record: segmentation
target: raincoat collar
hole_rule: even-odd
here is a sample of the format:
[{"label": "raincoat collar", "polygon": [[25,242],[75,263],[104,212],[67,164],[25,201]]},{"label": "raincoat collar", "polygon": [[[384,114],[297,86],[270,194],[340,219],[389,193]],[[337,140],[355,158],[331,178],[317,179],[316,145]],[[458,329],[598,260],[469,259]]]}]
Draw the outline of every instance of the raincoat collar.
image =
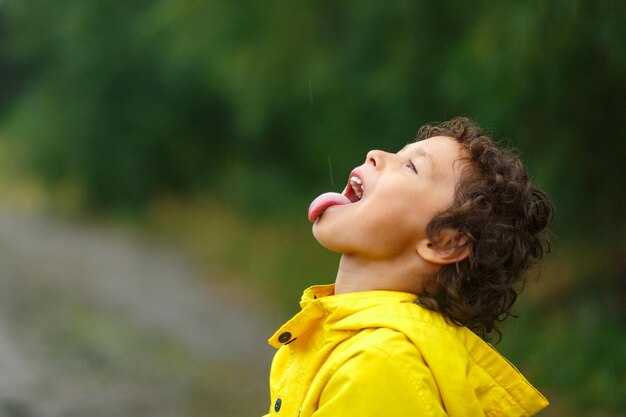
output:
[{"label": "raincoat collar", "polygon": [[312,322],[323,318],[324,328],[333,330],[335,325],[361,312],[368,311],[378,306],[387,305],[396,305],[400,303],[414,303],[418,297],[414,294],[384,290],[379,290],[347,293],[338,295],[334,294],[334,284],[329,285],[318,285],[310,287],[304,291],[300,301],[301,311],[279,329],[268,341],[271,346],[277,348],[284,344],[289,332],[288,342],[297,338],[299,334],[309,329]]},{"label": "raincoat collar", "polygon": [[335,285],[324,285],[312,286],[305,290],[300,301],[300,305],[303,309],[312,302],[317,302],[320,306],[328,315],[327,324],[334,323],[359,312],[377,306],[390,303],[412,303],[416,301],[417,295],[409,293],[385,290],[377,290],[339,294],[334,293]]},{"label": "raincoat collar", "polygon": [[547,406],[548,402],[514,367],[489,344],[464,327],[451,325],[438,313],[419,306],[415,294],[381,290],[334,295],[334,285],[312,286],[305,290],[300,302],[302,310],[280,328],[269,340],[270,345],[278,348],[297,339],[299,335],[312,330],[317,322],[331,337],[344,338],[367,328],[389,328],[403,333],[417,348],[430,369],[440,391],[441,396],[449,415],[466,415],[466,408],[471,401],[480,407],[486,416],[529,416]]}]

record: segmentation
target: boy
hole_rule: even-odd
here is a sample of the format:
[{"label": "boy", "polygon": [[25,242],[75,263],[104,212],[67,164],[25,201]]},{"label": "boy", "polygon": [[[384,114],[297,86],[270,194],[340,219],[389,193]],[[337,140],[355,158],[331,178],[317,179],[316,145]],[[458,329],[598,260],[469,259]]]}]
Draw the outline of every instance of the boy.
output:
[{"label": "boy", "polygon": [[548,401],[483,339],[493,332],[500,335],[495,325],[509,315],[525,270],[541,259],[547,244],[545,236],[552,209],[546,195],[531,185],[520,159],[499,147],[468,118],[458,118],[436,125],[426,125],[419,130],[417,140],[395,154],[378,151],[369,152],[363,165],[353,170],[343,194],[327,193],[315,199],[308,210],[315,238],[325,247],[342,254],[334,285],[307,288],[301,300],[302,310],[279,329],[268,342],[277,349],[270,376],[271,403],[268,415],[302,417],[393,416],[531,416],[546,406]]}]

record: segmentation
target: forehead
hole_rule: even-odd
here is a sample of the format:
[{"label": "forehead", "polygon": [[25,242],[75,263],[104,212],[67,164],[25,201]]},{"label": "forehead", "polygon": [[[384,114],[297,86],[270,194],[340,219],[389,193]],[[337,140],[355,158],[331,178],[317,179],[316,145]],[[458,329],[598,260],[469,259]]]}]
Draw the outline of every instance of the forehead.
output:
[{"label": "forehead", "polygon": [[420,148],[427,149],[438,152],[441,151],[446,151],[454,153],[458,153],[462,148],[459,142],[454,138],[446,136],[436,136],[424,139],[407,144],[405,148],[418,149]]},{"label": "forehead", "polygon": [[463,147],[456,139],[445,136],[437,136],[408,144],[402,151],[411,154],[411,156],[426,158],[432,166],[434,173],[443,175],[456,174],[459,168],[455,162],[459,160],[463,154]]}]

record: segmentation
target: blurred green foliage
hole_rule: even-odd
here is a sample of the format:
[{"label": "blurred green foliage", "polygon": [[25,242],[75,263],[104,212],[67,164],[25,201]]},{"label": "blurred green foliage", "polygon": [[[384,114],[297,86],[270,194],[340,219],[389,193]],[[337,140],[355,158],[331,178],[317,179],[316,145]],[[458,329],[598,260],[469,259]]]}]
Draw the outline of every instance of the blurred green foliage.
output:
[{"label": "blurred green foliage", "polygon": [[[372,147],[396,151],[413,138],[420,124],[465,114],[490,130],[512,139],[539,185],[551,194],[557,210],[555,229],[557,254],[568,252],[556,263],[567,269],[567,300],[602,299],[589,313],[609,330],[588,336],[607,346],[589,362],[581,360],[571,368],[574,374],[543,378],[548,385],[590,397],[595,405],[604,402],[611,411],[626,406],[613,394],[578,390],[584,371],[595,367],[608,372],[602,383],[617,385],[621,379],[610,371],[614,362],[624,363],[623,355],[611,348],[610,332],[622,332],[625,324],[626,227],[624,187],[626,152],[626,24],[626,3],[615,0],[569,0],[513,2],[453,1],[369,1],[319,2],[156,0],[152,1],[6,0],[0,4],[1,141],[9,142],[22,163],[53,187],[70,182],[78,185],[86,209],[142,208],[164,195],[193,196],[215,193],[248,213],[283,213],[306,204],[318,192],[342,186],[344,176]],[[564,338],[539,363],[557,362],[558,352],[580,339]],[[569,302],[558,313],[561,324],[578,311],[579,305]]]},{"label": "blurred green foliage", "polygon": [[11,85],[1,97],[7,135],[23,142],[30,165],[52,184],[71,178],[83,187],[87,204],[93,207],[141,205],[160,193],[188,193],[206,189],[221,190],[247,204],[272,208],[275,193],[297,197],[329,187],[329,162],[333,167],[334,183],[342,183],[344,172],[362,160],[366,151],[376,146],[394,151],[412,138],[420,124],[466,114],[515,142],[538,180],[555,197],[560,225],[577,224],[576,230],[563,226],[560,232],[574,235],[614,229],[614,216],[626,211],[626,199],[615,188],[621,186],[626,145],[623,118],[626,96],[625,6],[623,2],[574,0],[542,2],[399,1],[391,4],[369,1],[291,3],[280,1],[255,2],[193,1],[91,1],[7,0],[1,5],[2,73]]}]

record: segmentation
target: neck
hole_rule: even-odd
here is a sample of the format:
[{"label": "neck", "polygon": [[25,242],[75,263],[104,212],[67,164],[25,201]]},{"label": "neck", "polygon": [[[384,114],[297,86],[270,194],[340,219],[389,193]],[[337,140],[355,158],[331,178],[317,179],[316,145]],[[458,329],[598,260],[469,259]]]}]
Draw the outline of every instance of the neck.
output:
[{"label": "neck", "polygon": [[342,254],[335,282],[335,294],[375,290],[386,290],[407,292],[418,294],[422,292],[425,284],[436,274],[439,268],[427,263],[411,254],[406,257],[400,256],[393,259],[370,259],[353,255]]}]

